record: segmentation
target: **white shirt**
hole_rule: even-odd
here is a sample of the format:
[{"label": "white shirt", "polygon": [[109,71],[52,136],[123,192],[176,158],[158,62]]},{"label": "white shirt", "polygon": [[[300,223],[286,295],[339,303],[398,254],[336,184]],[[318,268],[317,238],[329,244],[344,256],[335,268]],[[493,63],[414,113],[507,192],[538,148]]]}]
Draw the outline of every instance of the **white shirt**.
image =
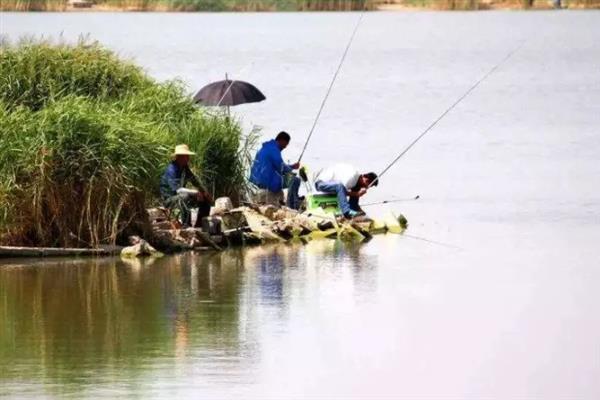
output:
[{"label": "white shirt", "polygon": [[337,182],[341,183],[349,190],[355,187],[357,184],[361,174],[352,166],[348,164],[344,164],[340,163],[324,169],[317,173],[315,181],[332,182]]}]

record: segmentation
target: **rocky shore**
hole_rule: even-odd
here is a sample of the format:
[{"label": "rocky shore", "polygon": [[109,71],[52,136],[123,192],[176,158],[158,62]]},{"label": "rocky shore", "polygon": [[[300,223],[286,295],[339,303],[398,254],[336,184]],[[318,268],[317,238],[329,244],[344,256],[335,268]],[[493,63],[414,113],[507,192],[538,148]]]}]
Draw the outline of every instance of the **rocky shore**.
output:
[{"label": "rocky shore", "polygon": [[[346,3],[332,3],[324,2],[320,5],[316,3],[296,2],[279,3],[275,1],[253,2],[236,1],[228,2],[203,2],[199,0],[191,3],[171,1],[139,1],[133,0],[117,2],[89,0],[53,0],[24,2],[13,0],[5,0],[0,7],[1,11],[30,11],[91,12],[209,12],[213,11],[244,12],[303,11],[355,11],[361,9],[361,2],[351,6]],[[564,8],[585,9],[600,8],[600,1],[595,0],[445,0],[375,0],[366,2],[368,10],[379,11],[413,11],[442,10],[503,10]]]},{"label": "rocky shore", "polygon": [[[377,234],[391,233],[402,234],[407,227],[407,221],[403,215],[392,215],[382,220],[375,220],[368,218],[357,218],[350,220],[335,217],[327,213],[316,210],[300,212],[284,207],[279,208],[271,205],[260,205],[250,204],[232,209],[230,199],[217,199],[217,207],[213,208],[212,215],[203,219],[201,228],[182,228],[166,209],[160,208],[149,209],[148,213],[152,228],[152,237],[148,240],[152,247],[163,253],[172,253],[184,251],[218,251],[234,246],[257,245],[274,242],[307,241],[318,239],[336,239],[358,241],[367,241]],[[150,255],[154,252],[139,241],[122,250],[124,256],[135,256]]]}]

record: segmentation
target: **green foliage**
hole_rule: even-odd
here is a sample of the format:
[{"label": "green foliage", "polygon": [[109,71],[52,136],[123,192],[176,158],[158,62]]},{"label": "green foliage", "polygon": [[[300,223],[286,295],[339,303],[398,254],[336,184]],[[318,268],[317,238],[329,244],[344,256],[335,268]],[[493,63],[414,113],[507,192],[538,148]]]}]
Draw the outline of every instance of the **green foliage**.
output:
[{"label": "green foliage", "polygon": [[10,107],[21,105],[37,110],[41,108],[49,101],[67,95],[79,95],[99,99],[115,99],[129,92],[152,85],[151,81],[146,77],[140,68],[132,64],[119,61],[113,53],[95,44],[82,43],[77,46],[52,46],[31,41],[24,41],[16,47],[3,47],[0,68],[4,72],[0,76],[0,97]]},{"label": "green foliage", "polygon": [[209,191],[215,188],[216,195],[237,195],[245,188],[246,161],[240,128],[237,123],[221,115],[212,115],[194,105],[181,82],[155,83],[137,67],[119,60],[110,52],[96,44],[54,45],[44,42],[28,42],[15,46],[3,45],[0,60],[3,72],[0,87],[0,242],[66,246],[115,242],[122,231],[136,228],[145,218],[145,207],[157,201],[159,176],[169,160],[169,155],[176,143],[186,143],[198,153],[192,164]]},{"label": "green foliage", "polygon": [[228,9],[226,2],[222,0],[168,0],[163,2],[170,8],[175,10],[184,11],[227,11]]},{"label": "green foliage", "polygon": [[0,11],[63,11],[67,9],[68,4],[68,0],[0,0]]}]

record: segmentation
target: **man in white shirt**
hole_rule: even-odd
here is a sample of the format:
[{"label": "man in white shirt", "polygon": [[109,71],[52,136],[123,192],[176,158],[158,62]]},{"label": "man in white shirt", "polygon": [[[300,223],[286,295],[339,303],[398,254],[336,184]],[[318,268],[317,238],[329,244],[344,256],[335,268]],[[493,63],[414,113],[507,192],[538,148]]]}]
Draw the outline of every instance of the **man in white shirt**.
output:
[{"label": "man in white shirt", "polygon": [[337,164],[319,171],[315,178],[315,187],[317,191],[333,194],[337,195],[339,207],[346,218],[352,218],[364,214],[359,206],[359,198],[365,194],[370,186],[377,186],[378,182],[377,175],[372,172],[361,174],[353,167],[347,164]]}]

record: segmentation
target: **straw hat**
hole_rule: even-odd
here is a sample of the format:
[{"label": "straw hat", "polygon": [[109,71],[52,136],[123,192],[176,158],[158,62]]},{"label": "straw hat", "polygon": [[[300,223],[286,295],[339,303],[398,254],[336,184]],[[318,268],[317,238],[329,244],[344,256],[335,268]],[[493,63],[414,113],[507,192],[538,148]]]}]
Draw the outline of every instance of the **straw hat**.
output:
[{"label": "straw hat", "polygon": [[181,145],[176,145],[175,150],[173,154],[173,158],[174,157],[178,155],[196,155],[196,153],[192,152],[186,144],[179,144]]}]

